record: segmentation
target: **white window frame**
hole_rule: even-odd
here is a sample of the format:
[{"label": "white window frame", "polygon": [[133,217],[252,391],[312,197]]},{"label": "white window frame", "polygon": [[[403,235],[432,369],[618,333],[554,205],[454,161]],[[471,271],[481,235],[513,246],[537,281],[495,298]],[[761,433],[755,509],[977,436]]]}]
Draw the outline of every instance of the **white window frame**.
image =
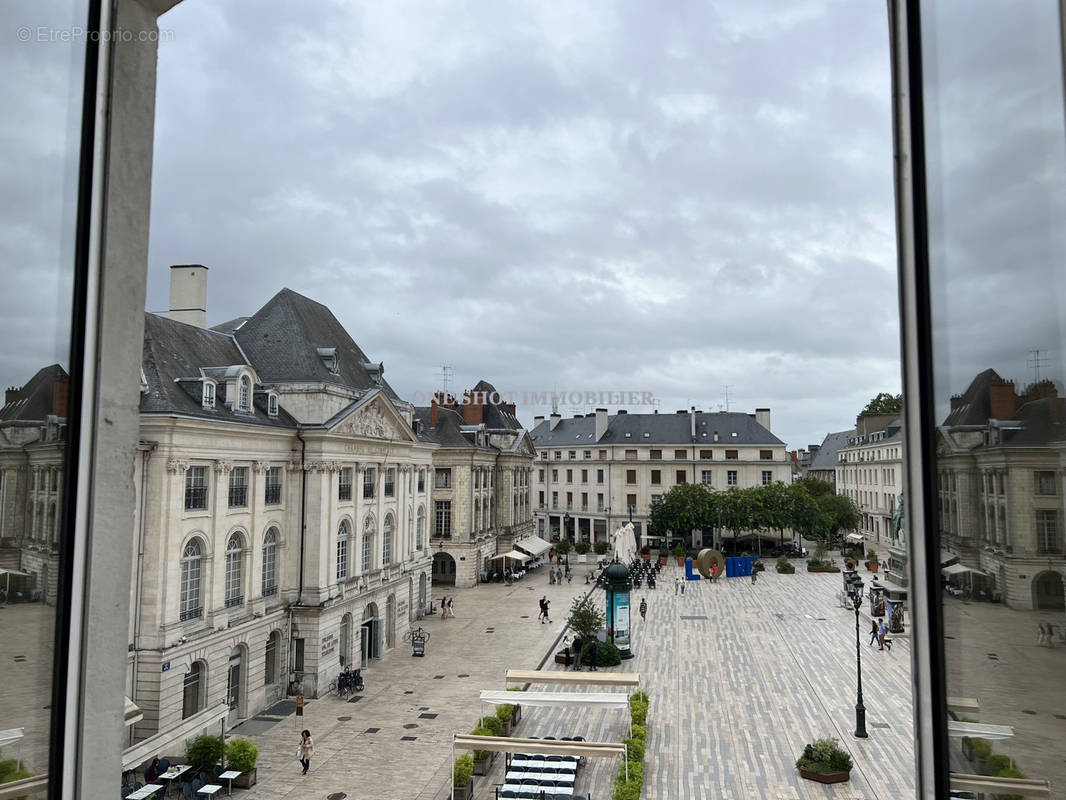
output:
[{"label": "white window frame", "polygon": [[216,401],[216,383],[212,380],[205,379],[202,384],[202,406],[205,408],[214,408]]},{"label": "white window frame", "polygon": [[228,537],[225,556],[225,595],[224,604],[227,609],[243,606],[244,598],[242,585],[243,581],[244,540],[239,532],[234,532]]}]

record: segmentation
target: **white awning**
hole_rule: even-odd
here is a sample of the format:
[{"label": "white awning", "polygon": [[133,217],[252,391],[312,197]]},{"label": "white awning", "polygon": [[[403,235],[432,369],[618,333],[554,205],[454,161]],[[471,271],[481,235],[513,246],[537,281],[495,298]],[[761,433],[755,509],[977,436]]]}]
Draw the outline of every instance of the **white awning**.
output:
[{"label": "white awning", "polygon": [[626,756],[626,744],[613,742],[578,742],[554,740],[482,736],[464,734],[453,736],[453,747],[468,750],[482,750],[500,752],[518,752],[549,755],[568,755],[590,757],[603,757]]},{"label": "white awning", "polygon": [[[560,670],[530,670],[508,669],[505,675],[505,683],[516,683],[615,686],[621,687],[630,686],[639,686],[640,678],[639,673],[601,672],[580,672]],[[523,695],[518,693],[515,698],[507,702],[521,703]]]},{"label": "white awning", "polygon": [[[185,741],[204,732],[209,728],[215,728],[220,721],[226,718],[229,712],[228,704],[221,703],[211,708],[206,709],[182,721],[178,726],[151,737],[126,749],[122,757],[122,769],[127,770],[137,766],[154,756],[163,755],[172,748],[179,745],[183,751]],[[213,733],[218,731],[208,731]]]},{"label": "white awning", "polygon": [[537,536],[533,536],[515,543],[515,547],[520,549],[528,553],[533,557],[537,557],[551,549],[551,544]]},{"label": "white awning", "polygon": [[989,574],[975,567],[971,567],[956,563],[942,568],[942,574],[947,576],[962,575],[960,574],[972,573],[984,576]]},{"label": "white awning", "polygon": [[959,562],[959,556],[946,550],[941,550],[940,562],[942,566],[945,566]]},{"label": "white awning", "polygon": [[0,747],[6,747],[23,739],[24,735],[24,728],[21,727],[4,730],[0,730]]},{"label": "white awning", "polygon": [[616,710],[626,710],[629,706],[629,698],[627,694],[617,693],[587,693],[525,692],[520,693],[505,691],[481,690],[480,697],[481,702],[497,704],[510,704],[519,703],[523,706],[538,707],[572,706]]},{"label": "white awning", "polygon": [[982,738],[990,740],[1002,740],[1014,737],[1013,727],[1009,726],[980,723],[969,723],[956,720],[948,720],[948,735],[952,737],[961,737]]},{"label": "white awning", "polygon": [[865,541],[865,535],[857,533],[850,533],[845,536],[845,540],[849,542],[860,543]]},{"label": "white awning", "polygon": [[490,557],[489,561],[504,559],[517,560],[523,563],[530,560],[530,556],[513,550],[506,553],[500,554]]}]

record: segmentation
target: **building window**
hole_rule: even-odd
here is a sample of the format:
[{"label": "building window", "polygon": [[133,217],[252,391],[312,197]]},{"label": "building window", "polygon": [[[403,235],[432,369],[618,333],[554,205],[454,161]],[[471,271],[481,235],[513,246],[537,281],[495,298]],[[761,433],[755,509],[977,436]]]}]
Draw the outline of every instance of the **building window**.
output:
[{"label": "building window", "polygon": [[[451,538],[451,501],[437,501],[435,504],[435,536],[442,538]],[[557,493],[553,493],[553,498],[557,497]]]},{"label": "building window", "polygon": [[637,480],[637,472],[634,468],[633,470],[626,470],[626,484],[636,484]]},{"label": "building window", "polygon": [[569,484],[573,482],[573,470],[571,469],[567,469],[566,472],[566,480]]},{"label": "building window", "polygon": [[773,455],[772,450],[760,450],[760,460],[773,460]]},{"label": "building window", "polygon": [[451,488],[451,469],[435,469],[435,488],[440,489],[447,489]]},{"label": "building window", "polygon": [[278,396],[272,393],[268,395],[268,415],[275,418],[278,414]]},{"label": "building window", "polygon": [[545,470],[542,468],[538,470],[538,482],[543,483],[545,479]]},{"label": "building window", "polygon": [[382,566],[388,566],[391,562],[391,548],[392,530],[393,522],[391,514],[386,516],[383,526],[382,553]]},{"label": "building window", "polygon": [[604,483],[604,469],[597,469],[597,483],[600,484]]},{"label": "building window", "polygon": [[278,681],[278,647],[280,636],[279,631],[273,631],[269,636],[266,644],[264,653],[265,673],[264,681],[267,686],[272,685]]},{"label": "building window", "polygon": [[581,483],[588,483],[588,469],[581,469]]},{"label": "building window", "polygon": [[651,485],[661,485],[661,470],[651,470]]},{"label": "building window", "polygon": [[728,460],[738,460],[738,450],[728,450],[728,448],[725,452],[725,458]]},{"label": "building window", "polygon": [[1035,489],[1035,494],[1039,495],[1052,496],[1057,495],[1057,485],[1055,471],[1038,471],[1034,473]]},{"label": "building window", "polygon": [[188,468],[185,479],[185,498],[184,507],[186,511],[207,510],[207,466],[193,466]]},{"label": "building window", "polygon": [[559,474],[557,469],[552,469],[552,481],[554,482],[558,482],[559,478]]},{"label": "building window", "polygon": [[601,460],[607,460],[607,450],[602,450],[602,449],[598,451],[598,459]]},{"label": "building window", "polygon": [[682,449],[675,449],[674,454],[674,460],[685,460],[687,457],[687,452]]},{"label": "building window", "polygon": [[590,450],[584,450],[583,453],[583,458],[586,459],[591,459],[592,455],[592,451]]},{"label": "building window", "polygon": [[239,381],[239,391],[238,408],[242,411],[250,411],[251,407],[251,382],[249,376],[242,376]]},{"label": "building window", "polygon": [[364,473],[363,490],[363,499],[373,499],[375,495],[376,471],[374,467],[367,467]]},{"label": "building window", "polygon": [[649,458],[652,460],[662,460],[662,449],[652,449],[650,451]]},{"label": "building window", "polygon": [[350,501],[352,497],[353,471],[352,467],[344,467],[340,470],[338,486],[338,501]]},{"label": "building window", "polygon": [[545,500],[545,491],[538,491],[538,506],[543,508]]},{"label": "building window", "polygon": [[1036,525],[1037,551],[1041,554],[1062,554],[1062,545],[1059,537],[1058,510],[1041,509],[1036,511]]},{"label": "building window", "polygon": [[201,589],[202,583],[202,547],[200,538],[194,538],[184,548],[181,561],[180,616],[181,621],[202,617],[203,613]]},{"label": "building window", "polygon": [[588,511],[588,493],[583,492],[581,495],[581,511]]},{"label": "building window", "polygon": [[711,450],[701,449],[699,452],[700,459],[704,460],[708,460],[713,459],[713,451]]},{"label": "building window", "polygon": [[638,460],[638,453],[636,449],[626,449],[625,452],[625,460]]},{"label": "building window", "polygon": [[188,673],[184,676],[183,687],[183,705],[182,718],[187,719],[201,710],[202,696],[203,661],[196,661],[191,665]]},{"label": "building window", "polygon": [[240,534],[234,533],[229,538],[226,549],[225,574],[225,608],[232,608],[243,604],[242,582],[243,540]]},{"label": "building window", "polygon": [[573,492],[566,492],[566,506],[567,510],[572,510],[573,506]]},{"label": "building window", "polygon": [[234,467],[230,473],[228,499],[228,504],[230,508],[242,508],[247,506],[248,474],[248,467]]},{"label": "building window", "polygon": [[262,557],[262,597],[269,597],[277,594],[277,572],[276,568],[277,532],[276,528],[270,528],[264,537]]},{"label": "building window", "polygon": [[372,567],[372,530],[366,530],[362,540],[362,551],[361,555],[362,561],[362,569],[363,573],[369,572]]},{"label": "building window", "polygon": [[425,493],[425,470],[418,470],[417,489],[419,493]]},{"label": "building window", "polygon": [[682,484],[686,483],[687,479],[686,472],[685,470],[677,470],[675,473],[675,484]]},{"label": "building window", "polygon": [[597,511],[602,512],[604,511],[604,497],[603,493],[597,493]]},{"label": "building window", "polygon": [[558,509],[558,492],[552,492],[552,509]]},{"label": "building window", "polygon": [[282,468],[275,466],[267,469],[265,475],[264,501],[267,506],[281,504],[282,472]]},{"label": "building window", "polygon": [[561,459],[561,451],[554,451],[554,457],[557,461]]},{"label": "building window", "polygon": [[348,577],[349,567],[349,551],[350,527],[347,520],[343,520],[338,528],[336,562],[336,578],[338,582],[344,580]]},{"label": "building window", "polygon": [[395,493],[395,468],[389,468],[385,470],[384,493],[384,497],[394,497]]},{"label": "building window", "polygon": [[573,460],[577,459],[576,458],[576,451],[568,451],[568,459]]},{"label": "building window", "polygon": [[425,513],[423,508],[419,507],[416,520],[416,539],[415,544],[416,550],[421,550],[423,546],[423,542],[425,518]]},{"label": "building window", "polygon": [[662,494],[651,494],[651,503],[654,504],[662,501]]},{"label": "building window", "polygon": [[737,470],[727,470],[727,486],[738,486],[738,474]]},{"label": "building window", "polygon": [[712,470],[701,470],[701,481],[704,485],[708,486],[712,485]]},{"label": "building window", "polygon": [[636,494],[627,494],[627,504],[628,508],[634,511],[636,510],[636,501],[637,497]]},{"label": "building window", "polygon": [[206,408],[215,408],[215,383],[212,381],[204,381],[202,388],[202,405]]},{"label": "building window", "polygon": [[772,471],[768,470],[762,470],[761,481],[763,486],[768,486],[773,482],[773,478]]}]

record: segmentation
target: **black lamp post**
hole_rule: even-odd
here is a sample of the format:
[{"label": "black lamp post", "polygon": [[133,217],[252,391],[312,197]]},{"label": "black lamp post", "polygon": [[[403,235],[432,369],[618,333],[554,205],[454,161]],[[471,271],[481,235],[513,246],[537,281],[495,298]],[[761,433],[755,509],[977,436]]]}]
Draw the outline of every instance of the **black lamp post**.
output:
[{"label": "black lamp post", "polygon": [[856,721],[856,728],[854,735],[859,738],[867,738],[868,734],[866,730],[865,721],[866,710],[863,701],[861,675],[861,655],[859,625],[859,614],[863,596],[863,582],[857,573],[850,573],[846,575],[847,587],[847,593],[852,603],[855,613],[855,640],[857,664],[857,696],[855,709]]},{"label": "black lamp post", "polygon": [[[563,534],[563,538],[573,543],[573,539],[571,538],[569,530],[570,516],[568,513],[564,513],[564,517],[563,521],[564,527]],[[565,560],[564,562],[567,572],[569,572],[569,565],[568,556],[569,550],[563,556]]]}]

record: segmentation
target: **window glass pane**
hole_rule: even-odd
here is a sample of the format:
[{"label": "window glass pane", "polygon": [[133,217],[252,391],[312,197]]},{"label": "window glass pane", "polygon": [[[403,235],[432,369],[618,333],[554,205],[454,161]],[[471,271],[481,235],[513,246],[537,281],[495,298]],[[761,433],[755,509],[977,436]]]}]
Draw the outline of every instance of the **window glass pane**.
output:
[{"label": "window glass pane", "polygon": [[[66,547],[64,494],[68,475],[69,374],[76,203],[85,37],[59,42],[47,38],[53,33],[86,28],[87,3],[57,0],[47,3],[4,4],[4,42],[0,47],[0,94],[5,112],[0,116],[0,166],[3,188],[0,240],[3,253],[3,290],[0,294],[0,377],[6,390],[0,411],[0,648],[6,666],[0,667],[0,729],[21,729],[21,736],[1,747],[0,782],[49,773],[52,728],[55,621],[66,565],[62,555]],[[18,772],[4,769],[6,759],[15,759]]]},{"label": "window glass pane", "polygon": [[952,770],[960,772],[1022,775],[1051,782],[1054,797],[1066,780],[1061,739],[1066,688],[1062,680],[1065,562],[1063,551],[1062,461],[1066,439],[1063,381],[1066,376],[1066,275],[1065,271],[1066,157],[1058,4],[976,2],[923,4],[930,277],[936,440],[936,519],[925,521],[940,535],[941,567],[949,725],[963,729],[977,719],[984,725],[1010,726],[1010,737],[949,737]]}]

